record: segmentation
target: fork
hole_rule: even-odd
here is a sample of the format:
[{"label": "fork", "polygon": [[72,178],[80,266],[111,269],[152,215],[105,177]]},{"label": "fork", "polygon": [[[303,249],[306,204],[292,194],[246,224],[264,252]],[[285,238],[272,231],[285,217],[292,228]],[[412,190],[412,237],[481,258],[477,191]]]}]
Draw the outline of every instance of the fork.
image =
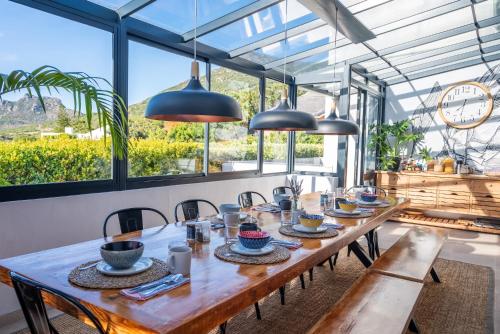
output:
[{"label": "fork", "polygon": [[173,285],[178,282],[183,278],[183,274],[175,274],[177,275],[173,275],[172,279],[167,282],[164,283],[149,290],[139,292],[142,298],[147,298],[156,294],[160,292],[171,285]]}]

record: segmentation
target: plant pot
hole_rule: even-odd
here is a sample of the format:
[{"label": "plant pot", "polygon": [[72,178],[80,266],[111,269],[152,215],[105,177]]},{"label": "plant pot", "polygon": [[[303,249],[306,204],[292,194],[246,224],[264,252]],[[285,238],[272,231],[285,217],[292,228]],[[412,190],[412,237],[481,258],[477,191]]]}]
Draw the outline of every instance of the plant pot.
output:
[{"label": "plant pot", "polygon": [[401,162],[401,158],[399,157],[392,157],[393,164],[388,168],[391,171],[395,172],[399,171],[400,166]]}]

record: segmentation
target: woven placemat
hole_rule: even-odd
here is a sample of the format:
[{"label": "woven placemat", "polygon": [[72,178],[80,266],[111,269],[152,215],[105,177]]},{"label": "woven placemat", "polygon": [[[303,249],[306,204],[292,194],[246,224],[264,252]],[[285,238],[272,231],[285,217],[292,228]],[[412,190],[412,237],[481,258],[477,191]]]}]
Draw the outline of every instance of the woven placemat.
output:
[{"label": "woven placemat", "polygon": [[280,246],[274,244],[275,250],[269,254],[260,256],[246,256],[238,254],[230,250],[230,244],[226,244],[228,245],[223,245],[216,248],[214,253],[216,257],[225,261],[232,262],[248,264],[272,264],[282,262],[287,260],[290,256],[290,252],[287,248]]},{"label": "woven placemat", "polygon": [[328,226],[326,231],[321,233],[307,233],[299,232],[294,230],[291,225],[286,225],[288,226],[284,226],[280,227],[279,232],[284,235],[297,237],[304,238],[318,239],[325,238],[329,238],[334,237],[338,235],[338,231],[335,228]]},{"label": "woven placemat", "polygon": [[100,273],[95,266],[88,269],[80,270],[80,268],[90,265],[99,261],[91,261],[80,265],[71,271],[68,277],[70,282],[79,286],[87,288],[102,289],[129,288],[160,279],[168,274],[168,270],[167,263],[158,259],[152,258],[153,264],[149,269],[139,274],[128,276],[108,276]]},{"label": "woven placemat", "polygon": [[334,210],[327,210],[323,213],[326,215],[331,217],[342,218],[351,218],[355,219],[362,218],[366,218],[371,216],[375,213],[374,212],[370,212],[368,211],[359,213],[361,214],[353,215],[348,215],[333,211]]}]

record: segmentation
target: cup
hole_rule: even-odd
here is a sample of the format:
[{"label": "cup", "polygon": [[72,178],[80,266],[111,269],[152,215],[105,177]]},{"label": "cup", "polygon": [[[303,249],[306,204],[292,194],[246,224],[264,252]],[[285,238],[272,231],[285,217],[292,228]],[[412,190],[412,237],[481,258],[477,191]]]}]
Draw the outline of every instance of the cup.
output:
[{"label": "cup", "polygon": [[191,266],[192,249],[187,246],[175,246],[169,249],[168,268],[171,273],[176,274],[189,275]]},{"label": "cup", "polygon": [[222,204],[219,206],[219,210],[222,215],[225,213],[234,212],[239,212],[240,210],[240,205],[236,204]]},{"label": "cup", "polygon": [[282,209],[280,213],[280,221],[282,226],[287,225],[292,225],[292,211],[290,210],[284,210]]},{"label": "cup", "polygon": [[224,236],[225,242],[226,244],[231,243],[233,243],[237,241],[237,237],[239,230],[240,215],[239,212],[233,213],[230,212],[228,213],[223,214],[224,226]]},{"label": "cup", "polygon": [[228,226],[228,225],[231,226],[238,225],[240,221],[240,213],[238,212],[227,212],[223,214],[223,220],[225,225]]},{"label": "cup", "polygon": [[280,209],[283,210],[291,210],[292,206],[292,204],[291,200],[284,199],[279,202]]},{"label": "cup", "polygon": [[261,231],[261,229],[256,225],[258,224],[252,223],[242,223],[239,228],[240,231]]}]

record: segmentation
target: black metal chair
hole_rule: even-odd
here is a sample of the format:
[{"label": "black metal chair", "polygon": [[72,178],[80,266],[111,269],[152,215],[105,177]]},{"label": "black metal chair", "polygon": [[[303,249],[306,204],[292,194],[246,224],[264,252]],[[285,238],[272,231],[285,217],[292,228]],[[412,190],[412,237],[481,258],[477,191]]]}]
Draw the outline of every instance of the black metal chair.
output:
[{"label": "black metal chair", "polygon": [[273,196],[279,194],[287,194],[287,189],[289,194],[290,193],[291,193],[292,188],[287,186],[280,186],[273,189]]},{"label": "black metal chair", "polygon": [[76,299],[68,295],[61,291],[51,288],[33,280],[29,279],[14,272],[10,272],[10,277],[27,323],[32,334],[57,334],[59,333],[50,322],[42,296],[42,292],[48,293],[64,300],[82,312],[92,323],[99,333],[105,334],[106,332],[103,326],[96,316]]},{"label": "black metal chair", "polygon": [[115,215],[118,215],[121,233],[127,233],[137,231],[143,229],[143,222],[142,211],[149,211],[154,212],[161,216],[165,223],[165,225],[168,225],[168,220],[163,213],[156,209],[145,207],[133,207],[135,208],[130,208],[118,210],[111,213],[107,216],[104,222],[103,229],[103,234],[106,239],[107,235],[107,225],[110,218]]},{"label": "black metal chair", "polygon": [[245,208],[252,207],[254,202],[253,199],[253,195],[255,195],[264,201],[264,203],[267,203],[267,201],[263,195],[257,192],[253,191],[245,191],[247,192],[240,193],[238,197],[238,203],[241,207]]},{"label": "black metal chair", "polygon": [[174,214],[176,222],[180,221],[178,215],[178,208],[181,207],[183,212],[184,220],[191,220],[195,219],[199,217],[199,203],[205,203],[212,207],[218,215],[219,211],[218,209],[214,204],[207,200],[201,199],[192,199],[190,200],[183,201],[177,204],[174,210]]}]

